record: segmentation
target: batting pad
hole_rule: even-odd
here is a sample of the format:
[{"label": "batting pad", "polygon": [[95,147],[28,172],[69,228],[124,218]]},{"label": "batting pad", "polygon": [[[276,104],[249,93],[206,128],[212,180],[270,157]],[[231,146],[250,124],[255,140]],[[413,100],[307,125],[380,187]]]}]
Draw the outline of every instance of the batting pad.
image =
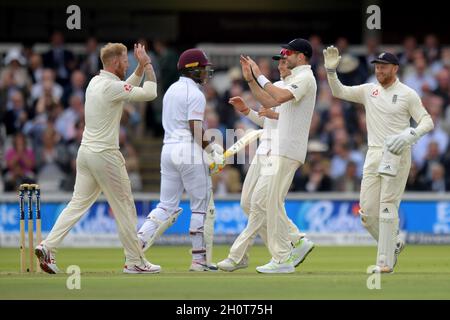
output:
[{"label": "batting pad", "polygon": [[378,254],[377,252],[377,265],[382,267],[387,265],[389,268],[393,268],[394,262],[394,256],[396,245],[398,225],[399,221],[397,209],[396,205],[389,203],[381,203],[380,206],[379,229]]},{"label": "batting pad", "polygon": [[211,192],[208,208],[205,219],[204,226],[204,238],[206,249],[206,259],[207,265],[212,265],[213,243],[214,234],[215,212],[215,207],[213,197],[213,193]]}]

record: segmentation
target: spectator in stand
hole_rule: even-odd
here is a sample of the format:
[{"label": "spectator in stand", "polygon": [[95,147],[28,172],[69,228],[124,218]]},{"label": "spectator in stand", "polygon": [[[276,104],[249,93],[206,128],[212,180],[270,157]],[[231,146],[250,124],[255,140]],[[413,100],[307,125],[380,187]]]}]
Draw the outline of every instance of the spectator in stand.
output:
[{"label": "spectator in stand", "polygon": [[430,142],[434,141],[438,144],[439,148],[439,155],[443,155],[446,151],[449,144],[449,135],[442,127],[442,98],[435,96],[430,96],[424,99],[424,106],[427,106],[428,113],[429,113],[433,121],[434,125],[434,129],[427,134],[419,140],[416,144],[412,146],[412,153],[413,159],[417,164],[420,169],[424,164],[426,155]]},{"label": "spectator in stand", "polygon": [[70,160],[68,156],[67,150],[64,145],[58,142],[59,138],[55,130],[51,127],[47,127],[43,133],[42,142],[37,149],[36,154],[36,163],[38,171],[38,182],[43,191],[52,192],[58,191],[63,186],[66,179],[66,173],[70,172]]},{"label": "spectator in stand", "polygon": [[34,103],[44,94],[44,85],[48,89],[49,86],[51,90],[51,94],[56,100],[60,100],[62,97],[64,92],[63,87],[59,84],[55,82],[55,74],[53,70],[48,68],[43,70],[42,77],[41,81],[33,85],[31,89],[31,98]]},{"label": "spectator in stand", "polygon": [[439,152],[439,145],[435,141],[431,141],[428,146],[427,153],[425,157],[423,166],[419,169],[418,175],[422,181],[430,181],[432,176],[432,165],[436,163],[441,164],[442,160],[442,158]]},{"label": "spectator in stand", "polygon": [[[442,163],[445,169],[445,178],[447,186],[450,186],[450,145],[449,145],[446,152],[442,158]],[[450,188],[447,189],[450,190]]]},{"label": "spectator in stand", "polygon": [[361,183],[360,175],[358,175],[358,168],[356,163],[352,161],[349,161],[345,169],[345,173],[335,179],[333,189],[334,191],[345,192],[359,192]]},{"label": "spectator in stand", "polygon": [[447,108],[450,103],[450,69],[444,68],[446,69],[443,69],[437,73],[436,78],[438,83],[438,87],[433,91],[433,94],[440,96],[443,100],[443,109],[444,107],[443,113],[446,114],[446,112]]},{"label": "spectator in stand", "polygon": [[27,147],[27,141],[25,135],[19,132],[14,135],[12,148],[7,150],[5,156],[6,163],[5,184],[5,191],[15,191],[20,184],[25,183],[34,183],[35,176],[34,172],[35,166],[35,156],[33,150]]},{"label": "spectator in stand", "polygon": [[14,84],[18,87],[22,89],[27,89],[31,84],[31,80],[28,74],[26,67],[27,62],[18,48],[14,48],[9,50],[4,60],[5,66],[0,72],[0,79],[4,78],[3,77],[4,73],[12,73],[14,80]]},{"label": "spectator in stand", "polygon": [[226,196],[230,193],[239,193],[242,189],[242,182],[241,182],[239,170],[232,166],[228,165],[227,164],[221,172],[212,176],[212,182],[214,195]]},{"label": "spectator in stand", "polygon": [[56,76],[54,80],[63,87],[69,83],[70,77],[72,72],[76,66],[76,61],[74,56],[72,52],[64,48],[64,34],[60,31],[54,31],[51,36],[51,49],[43,55],[44,68],[49,68],[54,70]]},{"label": "spectator in stand", "polygon": [[229,74],[232,75],[231,83],[231,87],[223,94],[222,100],[219,106],[218,112],[220,120],[220,122],[228,128],[233,128],[240,117],[232,107],[227,103],[231,97],[240,96],[242,97],[244,90],[244,86],[242,77],[242,73],[230,72],[233,70],[230,70]]},{"label": "spectator in stand", "polygon": [[309,64],[310,64],[314,74],[317,79],[317,69],[323,65],[323,55],[321,54],[324,47],[323,46],[320,36],[316,35],[312,35],[309,39],[312,49],[312,56],[309,60]]},{"label": "spectator in stand", "polygon": [[315,111],[312,116],[311,122],[310,129],[309,137],[310,141],[313,140],[321,140],[321,131],[320,133],[321,127],[321,122],[319,113]]},{"label": "spectator in stand", "polygon": [[374,68],[372,64],[370,62],[377,58],[377,57],[379,53],[379,38],[375,36],[370,36],[365,39],[365,42],[366,50],[365,54],[359,57],[361,63],[362,77],[366,80],[371,76],[374,74]]},{"label": "spectator in stand", "polygon": [[36,102],[29,121],[25,125],[23,129],[24,133],[33,138],[33,147],[36,151],[36,147],[40,145],[42,140],[42,135],[44,131],[48,126],[49,122],[55,121],[60,112],[63,108],[58,99],[53,95],[54,89],[54,83],[51,81],[44,81],[42,84],[42,94]]},{"label": "spectator in stand", "polygon": [[333,97],[327,81],[326,71],[322,64],[317,67],[316,74],[318,92],[316,101],[315,112],[323,113],[329,110],[334,98]]},{"label": "spectator in stand", "polygon": [[170,47],[166,41],[159,39],[154,41],[153,45],[157,55],[157,59],[159,68],[159,77],[161,85],[162,92],[166,92],[170,85],[177,81],[179,77],[179,73],[177,68],[178,56],[176,52]]},{"label": "spectator in stand", "polygon": [[139,158],[136,151],[132,145],[128,141],[127,137],[126,132],[122,126],[120,131],[119,138],[119,142],[120,150],[125,160],[125,163],[128,174],[130,180],[131,186],[132,191],[142,191],[142,180],[139,171]]},{"label": "spectator in stand", "polygon": [[327,192],[332,191],[332,180],[328,174],[326,173],[325,164],[324,162],[318,162],[313,164],[312,163],[312,168],[311,172],[307,177],[303,177],[302,181],[299,182],[299,191],[314,192]]},{"label": "spectator in stand", "polygon": [[424,41],[424,45],[423,49],[428,65],[430,65],[433,70],[433,64],[439,60],[441,56],[441,50],[439,42],[439,40],[435,34],[427,34],[425,37]]},{"label": "spectator in stand", "polygon": [[411,164],[411,168],[409,173],[407,182],[406,187],[406,191],[427,191],[428,186],[426,182],[418,175],[418,171],[417,166],[414,161]]},{"label": "spectator in stand", "polygon": [[404,84],[410,87],[417,92],[420,97],[423,97],[424,93],[426,93],[435,90],[437,87],[437,81],[432,75],[428,67],[426,59],[424,55],[421,51],[417,51],[414,58],[414,71],[410,75],[406,76],[404,80]]},{"label": "spectator in stand", "polygon": [[450,47],[446,47],[442,49],[441,53],[441,57],[442,67],[445,68],[450,69]]},{"label": "spectator in stand", "polygon": [[413,63],[414,59],[414,54],[418,47],[417,40],[414,36],[407,36],[403,41],[402,52],[400,52],[398,56],[399,58],[400,64],[401,66],[405,66]]},{"label": "spectator in stand", "polygon": [[140,136],[140,131],[142,128],[140,127],[141,121],[141,116],[136,106],[140,104],[134,103],[129,102],[124,105],[124,111],[122,115],[121,122],[121,126],[126,132],[128,136],[131,136],[136,137]]},{"label": "spectator in stand", "polygon": [[[206,129],[215,129],[219,131],[220,132],[210,132],[215,135],[216,135],[220,134],[221,136],[216,138],[219,138],[220,140],[225,139],[226,135],[226,127],[220,124],[218,115],[212,107],[208,104],[206,104],[205,111],[205,125]],[[222,142],[220,141],[216,141],[216,143],[222,144]],[[210,140],[210,137],[206,136],[207,139]]]},{"label": "spectator in stand", "polygon": [[74,95],[76,95],[80,97],[83,104],[85,99],[86,81],[86,77],[85,75],[82,71],[78,70],[74,70],[71,76],[70,84],[65,87],[63,95],[61,101],[65,109],[66,108],[67,108],[69,104],[69,98]]},{"label": "spectator in stand", "polygon": [[98,74],[101,67],[101,63],[97,39],[94,37],[89,37],[86,42],[86,53],[82,62],[80,66],[81,71],[86,75],[88,82],[93,77]]},{"label": "spectator in stand", "polygon": [[69,142],[67,146],[67,151],[70,161],[70,171],[67,175],[62,188],[67,191],[72,191],[75,183],[76,173],[76,159],[79,147],[80,147],[85,124],[84,121],[84,117],[78,121],[75,126],[75,134],[74,139]]},{"label": "spectator in stand", "polygon": [[21,91],[15,91],[11,97],[12,109],[6,112],[4,117],[4,121],[7,135],[13,135],[17,133],[22,131],[29,117],[29,109],[26,103],[23,95]]},{"label": "spectator in stand", "polygon": [[445,176],[445,172],[444,168],[441,164],[437,163],[433,163],[431,166],[431,178],[428,183],[429,183],[429,188],[431,191],[436,192],[442,193],[449,189],[447,183],[446,185]]},{"label": "spectator in stand", "polygon": [[210,82],[207,83],[203,85],[203,89],[205,96],[207,104],[209,105],[217,112],[219,107],[220,101],[218,94],[216,90]]},{"label": "spectator in stand", "polygon": [[33,85],[42,82],[42,81],[44,70],[42,58],[42,56],[36,53],[32,53],[30,57],[29,63],[28,66],[28,73],[31,79]]},{"label": "spectator in stand", "polygon": [[350,162],[354,163],[356,166],[356,175],[359,179],[362,175],[362,170],[363,166],[364,158],[363,154],[355,150],[351,150],[349,144],[335,143],[333,149],[333,155],[331,161],[331,167],[330,174],[331,178],[336,179],[342,176],[344,176]]},{"label": "spectator in stand", "polygon": [[79,95],[72,95],[69,100],[69,107],[62,112],[56,119],[55,124],[55,129],[62,138],[63,142],[68,142],[76,137],[76,130],[75,126],[84,116],[84,105],[82,99]]}]

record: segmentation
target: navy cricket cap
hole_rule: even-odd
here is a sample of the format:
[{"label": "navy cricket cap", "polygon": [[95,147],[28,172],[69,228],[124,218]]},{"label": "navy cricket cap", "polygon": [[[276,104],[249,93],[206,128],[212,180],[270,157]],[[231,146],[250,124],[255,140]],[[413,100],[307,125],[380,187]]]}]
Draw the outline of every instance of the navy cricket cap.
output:
[{"label": "navy cricket cap", "polygon": [[309,41],[306,40],[301,38],[298,38],[291,41],[287,44],[280,46],[283,48],[289,49],[295,51],[303,53],[306,57],[311,58],[312,56],[312,47]]},{"label": "navy cricket cap", "polygon": [[371,61],[372,64],[375,63],[390,64],[399,65],[399,61],[397,57],[393,54],[388,52],[384,52],[380,54],[375,59]]}]

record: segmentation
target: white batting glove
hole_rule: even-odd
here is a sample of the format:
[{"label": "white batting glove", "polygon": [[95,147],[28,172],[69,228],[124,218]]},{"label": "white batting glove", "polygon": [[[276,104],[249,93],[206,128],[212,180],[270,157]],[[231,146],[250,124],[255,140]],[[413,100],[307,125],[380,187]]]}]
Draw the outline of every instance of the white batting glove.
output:
[{"label": "white batting glove", "polygon": [[332,73],[336,72],[336,69],[339,64],[341,57],[339,54],[339,50],[335,47],[334,46],[330,46],[323,50],[324,60],[324,65],[328,73]]},{"label": "white batting glove", "polygon": [[386,141],[386,145],[389,151],[397,155],[401,154],[405,147],[409,146],[417,142],[417,141],[420,137],[416,133],[415,129],[410,127],[401,132],[400,134],[392,136],[387,137]]}]

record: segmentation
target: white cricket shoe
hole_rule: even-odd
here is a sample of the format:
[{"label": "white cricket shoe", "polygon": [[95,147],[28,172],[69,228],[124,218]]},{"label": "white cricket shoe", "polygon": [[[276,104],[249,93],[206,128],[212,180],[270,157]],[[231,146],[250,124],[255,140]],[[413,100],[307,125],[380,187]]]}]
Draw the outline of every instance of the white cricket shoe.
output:
[{"label": "white cricket shoe", "polygon": [[403,250],[405,246],[405,242],[403,241],[398,241],[396,245],[394,256],[394,267],[395,267],[398,261],[398,257]]},{"label": "white cricket shoe", "polygon": [[256,269],[257,272],[262,273],[291,273],[295,272],[295,268],[293,264],[291,259],[290,259],[284,263],[278,263],[271,259],[271,261],[265,265],[261,266],[258,266]]},{"label": "white cricket shoe", "polygon": [[383,273],[390,274],[394,272],[393,270],[394,269],[387,266],[380,266],[376,265],[372,270],[372,273]]},{"label": "white cricket shoe", "polygon": [[218,270],[218,267],[212,264],[210,265],[207,264],[206,261],[202,260],[199,261],[193,260],[189,269],[189,271],[201,272],[204,271],[212,271],[214,272]]},{"label": "white cricket shoe", "polygon": [[161,267],[158,265],[151,264],[150,262],[144,259],[143,261],[144,262],[139,265],[125,265],[123,269],[123,273],[132,274],[153,274],[158,273],[161,271]]},{"label": "white cricket shoe", "polygon": [[47,273],[51,274],[55,274],[60,273],[60,271],[56,264],[55,256],[54,252],[42,244],[39,244],[35,249],[35,254],[39,260],[41,270]]},{"label": "white cricket shoe", "polygon": [[291,251],[291,256],[292,262],[294,265],[294,267],[298,267],[306,258],[309,253],[314,249],[314,243],[308,239],[304,237],[302,238],[301,238],[297,244],[293,245],[293,247]]},{"label": "white cricket shoe", "polygon": [[248,267],[248,258],[247,256],[243,256],[245,257],[238,263],[234,262],[232,259],[228,258],[225,259],[217,264],[218,268],[224,271],[226,271],[231,272],[239,269],[243,269]]}]

